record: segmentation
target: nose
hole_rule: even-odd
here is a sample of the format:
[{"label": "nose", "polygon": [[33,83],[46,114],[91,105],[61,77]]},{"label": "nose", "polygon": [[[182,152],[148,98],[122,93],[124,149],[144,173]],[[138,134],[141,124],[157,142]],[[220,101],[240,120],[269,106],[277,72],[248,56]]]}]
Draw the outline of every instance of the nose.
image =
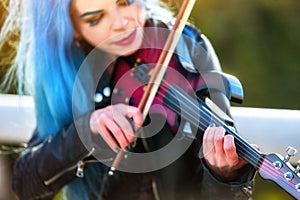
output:
[{"label": "nose", "polygon": [[112,27],[115,30],[120,30],[124,29],[127,25],[129,21],[128,20],[121,11],[117,8],[116,9],[112,9],[111,11]]}]

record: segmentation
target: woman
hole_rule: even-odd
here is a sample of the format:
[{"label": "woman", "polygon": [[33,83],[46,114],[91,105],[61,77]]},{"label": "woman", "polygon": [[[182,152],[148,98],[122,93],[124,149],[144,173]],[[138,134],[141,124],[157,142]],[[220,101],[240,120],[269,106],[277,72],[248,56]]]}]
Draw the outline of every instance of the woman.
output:
[{"label": "woman", "polygon": [[[251,194],[253,170],[246,162],[237,155],[233,137],[226,134],[223,128],[213,126],[206,129],[203,138],[199,136],[198,142],[193,141],[189,142],[187,149],[181,149],[178,158],[162,166],[152,165],[158,169],[134,170],[137,164],[133,166],[134,156],[130,156],[120,167],[113,176],[107,176],[113,158],[119,151],[142,153],[157,151],[174,139],[174,129],[167,123],[163,124],[154,136],[144,139],[136,135],[134,130],[143,126],[143,118],[141,112],[137,107],[122,103],[111,104],[112,92],[109,88],[117,84],[116,72],[126,66],[142,65],[148,70],[147,63],[151,63],[153,58],[157,58],[157,52],[144,53],[145,46],[160,43],[161,29],[169,29],[172,25],[170,12],[158,6],[157,2],[137,0],[95,0],[91,1],[79,0],[68,1],[64,0],[30,0],[23,4],[23,19],[21,29],[21,39],[16,62],[20,74],[24,72],[24,79],[20,76],[20,83],[25,83],[27,91],[31,92],[35,100],[37,123],[37,128],[25,151],[19,156],[14,169],[13,188],[20,199],[51,199],[55,197],[70,199],[190,199],[198,198],[219,199],[248,199]],[[182,68],[184,74],[189,74],[213,70],[221,71],[218,61],[208,40],[192,26],[186,26],[184,32],[193,42],[182,40],[177,48],[178,56],[174,56],[174,62]],[[217,102],[228,114],[228,102],[220,92]],[[204,49],[210,57],[210,65],[199,58],[199,49]],[[149,124],[156,124],[162,121],[164,115],[154,113]],[[188,54],[181,49],[188,49],[189,58],[180,58],[180,54]],[[168,159],[164,154],[160,154],[155,161]],[[137,59],[136,54],[142,54],[143,60]],[[145,129],[146,135],[155,129]],[[199,68],[185,64],[188,61]],[[203,158],[198,155],[202,147]],[[90,58],[91,53],[97,55]],[[150,34],[145,29],[150,28]],[[154,38],[152,33],[159,36]]]}]

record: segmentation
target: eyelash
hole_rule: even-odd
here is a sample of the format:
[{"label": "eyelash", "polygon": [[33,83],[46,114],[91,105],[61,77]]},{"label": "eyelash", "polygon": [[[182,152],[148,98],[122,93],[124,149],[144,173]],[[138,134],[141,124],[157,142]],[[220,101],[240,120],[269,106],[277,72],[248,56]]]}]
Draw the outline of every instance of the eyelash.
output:
[{"label": "eyelash", "polygon": [[[119,3],[117,0],[117,3],[121,6],[128,6],[134,3],[136,1],[134,0],[123,0],[125,1],[120,0],[123,2]],[[97,25],[99,22],[101,18],[102,17],[97,17],[99,18],[90,21],[89,24],[91,27]]]},{"label": "eyelash", "polygon": [[97,18],[97,19],[90,21],[89,24],[90,26],[94,26],[97,25],[100,20],[100,18]]},{"label": "eyelash", "polygon": [[[121,0],[121,3],[119,4],[126,6],[133,4],[135,1],[136,0]],[[118,4],[118,1],[117,2]]]}]

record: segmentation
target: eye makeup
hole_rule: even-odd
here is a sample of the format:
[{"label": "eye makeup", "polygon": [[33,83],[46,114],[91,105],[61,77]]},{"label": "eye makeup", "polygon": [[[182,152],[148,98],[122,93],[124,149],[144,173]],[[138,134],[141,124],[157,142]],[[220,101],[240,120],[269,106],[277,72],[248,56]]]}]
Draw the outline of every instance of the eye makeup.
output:
[{"label": "eye makeup", "polygon": [[[80,18],[84,19],[84,20],[87,24],[88,22],[91,27],[97,25],[102,17],[104,13],[104,9],[98,9],[100,10],[89,11],[84,13],[79,16]],[[134,3],[136,1],[134,0],[116,0],[115,3],[119,6],[128,6]]]},{"label": "eye makeup", "polygon": [[123,6],[130,5],[136,1],[134,0],[116,0],[116,4],[121,5],[125,5]]}]

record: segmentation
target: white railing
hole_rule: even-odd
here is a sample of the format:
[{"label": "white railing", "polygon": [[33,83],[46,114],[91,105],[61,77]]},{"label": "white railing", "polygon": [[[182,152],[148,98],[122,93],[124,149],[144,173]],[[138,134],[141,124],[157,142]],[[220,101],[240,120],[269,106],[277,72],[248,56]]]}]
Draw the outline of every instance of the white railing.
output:
[{"label": "white railing", "polygon": [[[261,151],[267,153],[276,152],[284,156],[286,147],[291,145],[300,151],[300,110],[269,109],[259,108],[233,107],[231,111],[239,133],[249,142],[259,145]],[[8,144],[10,143],[14,144],[27,142],[30,138],[36,124],[34,113],[34,104],[32,98],[27,96],[8,95],[0,94],[0,143]],[[9,172],[10,170],[7,158],[0,155],[0,178],[0,199],[13,199],[13,195],[10,186],[11,185],[10,180],[11,178]],[[291,163],[296,164],[300,157],[300,152],[295,158],[291,159]]]},{"label": "white railing", "polygon": [[[265,153],[276,152],[285,155],[285,150],[287,146],[292,146],[300,151],[300,110],[271,109],[242,107],[232,107],[231,111],[239,133],[243,137],[249,142],[259,145],[261,151]],[[34,106],[32,98],[28,96],[6,95],[0,93],[0,143],[20,143],[28,141],[36,125],[34,114]],[[300,152],[292,161],[293,162],[297,162],[300,158]]]},{"label": "white railing", "polygon": [[34,129],[36,125],[34,111],[34,104],[32,98],[28,96],[8,95],[0,94],[0,143],[20,143],[25,142],[29,140]]},{"label": "white railing", "polygon": [[[300,110],[275,109],[255,108],[237,107],[233,107],[231,111],[237,127],[239,134],[249,142],[259,145],[260,149],[263,153],[268,153],[275,152],[285,156],[286,154],[285,150],[289,146],[295,147],[299,152],[300,150]],[[293,157],[290,162],[296,164],[300,158],[300,151],[294,159]]]}]

